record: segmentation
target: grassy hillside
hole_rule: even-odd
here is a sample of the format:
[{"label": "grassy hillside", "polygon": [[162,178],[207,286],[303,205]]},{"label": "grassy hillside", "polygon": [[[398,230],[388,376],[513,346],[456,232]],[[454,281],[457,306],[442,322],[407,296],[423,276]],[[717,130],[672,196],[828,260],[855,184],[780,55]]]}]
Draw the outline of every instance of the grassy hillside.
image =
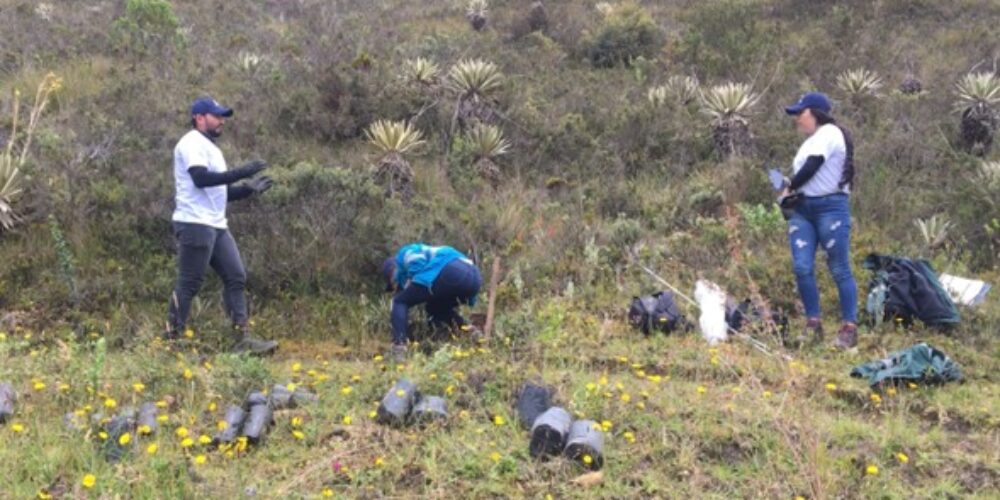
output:
[{"label": "grassy hillside", "polygon": [[[759,291],[802,325],[782,219],[774,211],[764,166],[787,169],[799,140],[781,108],[806,90],[819,89],[836,98],[835,115],[855,136],[859,177],[852,197],[854,270],[863,291],[867,276],[859,264],[871,251],[928,258],[936,269],[1000,284],[1000,173],[993,148],[965,144],[957,85],[968,73],[996,73],[999,7],[993,2],[735,0],[616,3],[492,0],[482,30],[472,28],[463,1],[35,1],[0,1],[0,139],[20,150],[35,89],[51,73],[56,82],[21,166],[20,194],[10,200],[19,221],[0,238],[0,381],[11,381],[22,395],[14,421],[0,427],[1,496],[180,497],[534,497],[989,498],[999,485],[1000,307],[994,294],[955,330],[864,328],[857,351],[804,350],[769,357],[736,340],[711,351],[697,335],[645,338],[625,326],[624,309],[632,296],[658,288],[630,259],[632,253],[686,290],[699,276],[715,281],[739,298]],[[237,109],[220,143],[231,165],[264,157],[277,185],[262,198],[230,205],[230,222],[247,266],[256,332],[283,342],[278,356],[264,361],[225,355],[226,331],[217,279],[209,278],[192,313],[193,338],[172,347],[158,342],[174,277],[171,150],[188,126],[187,106],[206,92]],[[503,259],[495,336],[486,343],[424,341],[413,359],[398,367],[379,357],[388,347],[388,301],[375,277],[380,260],[399,244],[417,239],[450,244],[476,258],[487,275],[494,257]],[[603,482],[589,487],[571,482],[585,471],[568,461],[533,462],[510,405],[526,379],[554,385],[560,402],[580,416],[607,422],[608,440]],[[196,443],[246,391],[294,381],[320,393],[320,404],[280,414],[267,444],[230,455]],[[849,369],[923,339],[952,355],[965,369],[965,384],[872,393]],[[107,413],[145,401],[163,401],[167,422],[155,436],[136,436],[122,465],[103,461],[98,424],[72,431],[62,426],[64,413]],[[375,425],[372,406],[399,374],[450,400],[452,416],[447,425],[399,432]],[[365,129],[377,120],[411,120],[426,144],[402,156],[413,170],[412,202],[387,196],[376,172],[385,155],[366,141]],[[743,115],[737,155],[718,149],[720,122],[703,112],[699,93],[729,82],[747,84],[759,100]],[[497,65],[500,83],[473,100],[454,88],[453,67],[473,58]],[[470,134],[477,119],[497,126],[511,147],[494,155]],[[838,78],[856,68],[876,73],[883,85],[848,92]],[[836,294],[825,270],[819,271],[828,331],[835,331]],[[932,218],[949,228],[924,237],[915,222]],[[14,89],[20,89],[19,134],[14,134]],[[196,445],[182,448],[179,427],[186,428]]]}]

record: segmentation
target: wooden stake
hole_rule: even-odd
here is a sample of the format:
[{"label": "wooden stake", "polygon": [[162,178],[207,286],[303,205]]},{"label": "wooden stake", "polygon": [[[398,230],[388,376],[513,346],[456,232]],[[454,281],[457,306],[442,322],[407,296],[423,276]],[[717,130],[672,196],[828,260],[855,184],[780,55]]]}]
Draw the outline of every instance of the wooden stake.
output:
[{"label": "wooden stake", "polygon": [[483,333],[485,339],[491,336],[494,320],[497,289],[500,279],[501,260],[499,256],[494,259],[491,276],[489,292],[487,313]]}]

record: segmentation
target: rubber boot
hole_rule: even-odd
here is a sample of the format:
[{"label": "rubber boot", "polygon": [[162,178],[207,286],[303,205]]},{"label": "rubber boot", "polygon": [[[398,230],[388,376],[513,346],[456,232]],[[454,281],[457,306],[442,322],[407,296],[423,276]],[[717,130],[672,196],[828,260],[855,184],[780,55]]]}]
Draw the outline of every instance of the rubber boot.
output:
[{"label": "rubber boot", "polygon": [[234,327],[234,344],[231,350],[236,353],[248,353],[263,356],[272,354],[278,349],[278,342],[276,341],[261,339],[250,334],[249,329],[247,325],[238,325]]}]

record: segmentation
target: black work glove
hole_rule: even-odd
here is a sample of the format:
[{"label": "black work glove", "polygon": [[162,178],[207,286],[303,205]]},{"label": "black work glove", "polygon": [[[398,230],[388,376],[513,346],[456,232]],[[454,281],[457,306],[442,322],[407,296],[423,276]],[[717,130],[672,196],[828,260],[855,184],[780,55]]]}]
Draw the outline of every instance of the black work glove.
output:
[{"label": "black work glove", "polygon": [[244,172],[246,177],[251,177],[256,174],[267,168],[267,164],[265,160],[258,159],[247,163],[239,168]]},{"label": "black work glove", "polygon": [[260,195],[272,187],[273,181],[270,177],[266,176],[261,176],[263,177],[256,178],[249,181],[245,184],[257,195]]}]

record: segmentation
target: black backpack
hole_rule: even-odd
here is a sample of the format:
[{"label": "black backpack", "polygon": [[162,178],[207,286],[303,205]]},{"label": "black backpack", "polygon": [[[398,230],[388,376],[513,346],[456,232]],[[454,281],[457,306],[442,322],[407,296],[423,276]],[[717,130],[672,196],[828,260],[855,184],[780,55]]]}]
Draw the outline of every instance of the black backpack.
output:
[{"label": "black backpack", "polygon": [[[753,303],[750,298],[738,303],[730,299],[726,305],[726,322],[731,329],[738,332],[742,330],[746,325],[763,323],[764,317],[763,307]],[[787,315],[779,309],[772,309],[770,312],[772,322],[781,338],[786,338],[788,333],[789,323]]]},{"label": "black backpack", "polygon": [[628,313],[628,321],[634,327],[640,330],[643,334],[648,336],[654,331],[669,333],[679,329],[688,329],[689,325],[677,306],[673,293],[666,291],[661,291],[653,294],[633,298]]},{"label": "black backpack", "polygon": [[954,303],[940,282],[936,273],[928,261],[873,254],[869,254],[862,266],[872,272],[865,308],[869,323],[876,326],[884,321],[896,319],[906,326],[910,326],[915,318],[930,326],[946,327],[960,323],[960,314]]}]

